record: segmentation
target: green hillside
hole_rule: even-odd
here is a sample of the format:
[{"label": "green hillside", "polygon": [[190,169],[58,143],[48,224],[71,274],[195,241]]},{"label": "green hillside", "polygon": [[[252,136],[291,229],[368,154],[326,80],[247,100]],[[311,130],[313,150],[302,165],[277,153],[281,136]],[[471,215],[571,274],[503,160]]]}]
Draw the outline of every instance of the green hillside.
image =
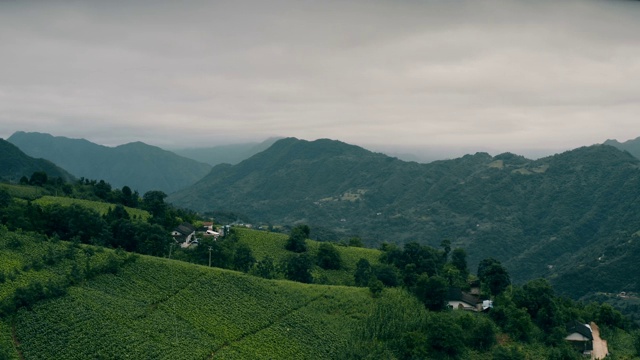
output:
[{"label": "green hillside", "polygon": [[46,172],[50,178],[59,178],[65,181],[73,180],[73,176],[50,161],[45,160],[39,156],[32,157],[26,154],[13,144],[0,138],[0,180],[16,183],[24,176],[28,178],[35,172]]},{"label": "green hillside", "polygon": [[[317,267],[314,268],[313,275],[315,279],[324,279],[329,284],[354,286],[354,279],[353,275],[356,268],[356,263],[361,259],[366,259],[372,265],[378,264],[381,253],[380,250],[356,247],[336,246],[342,260],[342,267],[337,270],[328,270]],[[239,236],[239,242],[246,244],[250,247],[257,261],[263,260],[267,256],[271,257],[276,263],[281,263],[292,253],[284,248],[288,235],[240,228],[234,228]],[[321,243],[313,240],[306,240],[309,253],[316,254]]]},{"label": "green hillside", "polygon": [[[471,313],[460,311],[428,311],[420,301],[401,288],[386,289],[378,296],[372,296],[367,288],[297,283],[283,280],[268,280],[233,271],[206,267],[172,260],[50,240],[43,236],[12,232],[0,227],[0,306],[0,358],[5,359],[322,359],[402,359],[423,358],[446,359],[581,359],[579,354],[555,335],[543,333],[539,326],[565,318],[592,319],[598,321],[610,342],[610,351],[622,359],[637,359],[633,345],[634,335],[617,327],[625,325],[615,312],[606,306],[573,304],[554,297],[544,283],[533,283],[513,289],[496,299],[495,314]],[[242,241],[256,244],[282,240],[261,232],[244,232]],[[546,316],[533,313],[530,318],[521,301],[530,301],[529,306],[540,306]]]},{"label": "green hillside", "polygon": [[[45,195],[32,202],[42,206],[58,205],[65,206],[77,205],[94,210],[101,215],[105,215],[110,209],[113,210],[116,205],[104,202],[95,201],[65,197],[51,196]],[[136,218],[144,220],[148,220],[150,216],[149,212],[141,209],[128,207],[124,207],[127,212],[132,218]]]},{"label": "green hillside", "polygon": [[51,161],[66,169],[78,178],[83,177],[89,179],[102,179],[115,187],[120,188],[126,185],[142,194],[150,190],[159,190],[169,193],[185,187],[194,183],[208,173],[211,169],[210,165],[192,160],[161,149],[157,147],[138,142],[112,147],[98,145],[83,139],[72,139],[64,137],[55,137],[49,134],[37,133],[16,132],[8,140],[30,156],[43,158]]},{"label": "green hillside", "polygon": [[[630,271],[635,257],[625,250],[625,242],[633,241],[631,235],[640,230],[640,212],[635,211],[640,194],[640,160],[611,146],[601,145],[581,148],[533,161],[510,153],[492,156],[483,152],[455,159],[424,164],[405,162],[344,143],[324,139],[311,142],[289,138],[278,141],[271,148],[234,166],[216,166],[208,176],[191,187],[171,195],[167,201],[202,212],[221,210],[245,214],[253,219],[274,225],[302,223],[330,229],[343,238],[358,234],[373,248],[383,242],[404,243],[411,240],[437,247],[444,238],[466,249],[472,269],[484,258],[493,257],[504,263],[517,283],[544,276],[562,285],[558,290],[577,298],[594,291],[640,291],[640,283],[619,274]],[[597,282],[587,280],[598,273],[613,281]],[[580,285],[570,283],[576,271],[581,271]]]},{"label": "green hillside", "polygon": [[[142,256],[135,261],[121,267],[117,273],[107,273],[83,280],[65,289],[66,295],[45,299],[28,308],[19,308],[13,315],[2,317],[0,325],[0,349],[9,349],[10,358],[37,359],[137,358],[170,359],[269,359],[276,358],[335,359],[346,346],[349,338],[345,336],[366,313],[373,300],[366,289],[358,288],[300,284],[287,281],[267,280],[231,271],[188,264],[165,259]],[[0,235],[2,274],[19,274],[4,281],[0,298],[3,303],[19,288],[39,281],[47,287],[50,282],[63,283],[71,276],[73,263],[62,255],[75,248],[69,243],[52,243],[4,231]],[[45,257],[48,253],[59,254],[60,258],[51,266],[44,262],[40,270],[24,270],[26,265]],[[93,250],[91,268],[95,259],[107,258],[113,251],[86,247]]]}]

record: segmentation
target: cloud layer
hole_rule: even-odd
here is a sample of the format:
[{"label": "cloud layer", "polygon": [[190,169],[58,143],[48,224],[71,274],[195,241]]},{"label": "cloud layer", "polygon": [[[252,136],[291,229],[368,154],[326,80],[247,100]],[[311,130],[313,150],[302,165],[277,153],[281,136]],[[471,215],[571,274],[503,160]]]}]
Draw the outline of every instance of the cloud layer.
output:
[{"label": "cloud layer", "polygon": [[561,150],[615,138],[623,140],[640,136],[640,20],[640,4],[632,1],[599,0],[533,1],[516,0],[460,1],[284,1],[135,1],[92,1],[0,2],[0,122],[4,139],[17,130],[48,132],[112,145],[138,140],[161,146],[202,146],[264,138],[276,135],[312,139],[326,137],[364,145],[444,148],[487,149],[515,152]]}]

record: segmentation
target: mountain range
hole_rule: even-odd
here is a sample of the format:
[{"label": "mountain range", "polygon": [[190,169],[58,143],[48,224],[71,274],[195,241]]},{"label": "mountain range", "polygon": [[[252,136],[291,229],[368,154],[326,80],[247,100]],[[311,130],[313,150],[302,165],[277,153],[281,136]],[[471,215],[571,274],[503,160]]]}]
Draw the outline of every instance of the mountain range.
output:
[{"label": "mountain range", "polygon": [[[167,200],[177,205],[204,213],[220,211],[243,214],[261,223],[275,225],[310,224],[318,239],[333,240],[360,235],[370,247],[385,242],[402,244],[411,241],[437,246],[445,239],[466,249],[471,268],[487,256],[497,258],[507,266],[516,282],[542,276],[551,279],[561,292],[577,297],[596,292],[639,291],[640,285],[636,279],[625,275],[640,261],[640,213],[636,211],[640,197],[640,160],[632,155],[639,139],[622,143],[609,140],[605,144],[584,147],[536,160],[509,153],[493,156],[481,153],[423,164],[405,161],[338,141],[325,139],[310,141],[288,138],[275,141],[269,148],[235,164],[219,164],[214,167],[141,143],[131,143],[112,148],[94,144],[88,141],[34,133],[18,132],[9,139],[29,155],[45,157],[68,169],[74,176],[105,180],[116,187],[127,185],[143,193],[152,189],[172,193]],[[40,170],[67,179],[73,177],[48,161],[33,159],[3,140],[2,178],[14,181],[21,176]]]},{"label": "mountain range", "polygon": [[139,142],[135,142],[113,147],[109,147],[93,143],[84,139],[75,139],[34,132],[16,132],[6,140],[19,147],[28,156],[47,159],[68,171],[76,177],[83,177],[89,179],[104,180],[113,186],[119,188],[126,185],[142,194],[150,190],[159,190],[169,193],[188,186],[194,183],[208,173],[212,169],[210,165],[180,156],[160,148]]},{"label": "mountain range", "polygon": [[34,172],[45,171],[50,178],[59,178],[65,181],[70,181],[74,178],[71,174],[57,166],[53,163],[47,160],[34,158],[27,155],[16,146],[3,139],[0,139],[0,178],[2,181],[17,182],[25,175],[28,179]]},{"label": "mountain range", "polygon": [[171,151],[181,156],[214,166],[222,163],[235,164],[269,148],[272,144],[281,138],[270,138],[262,142],[241,143],[208,147],[171,149]]},{"label": "mountain range", "polygon": [[487,257],[497,258],[507,266],[516,282],[544,276],[563,286],[558,291],[578,297],[596,291],[638,291],[640,286],[636,279],[619,275],[640,263],[640,212],[635,211],[640,199],[640,160],[609,145],[592,145],[533,161],[510,153],[493,156],[486,153],[478,153],[455,159],[422,164],[407,162],[334,140],[307,141],[289,138],[278,141],[267,150],[235,165],[218,165],[204,178],[192,186],[171,195],[168,200],[177,205],[200,211],[224,210],[242,213],[269,224],[288,224],[303,223],[330,229],[340,236],[361,235],[371,247],[386,242],[400,243],[415,241],[436,246],[445,238],[466,249],[472,266]]}]

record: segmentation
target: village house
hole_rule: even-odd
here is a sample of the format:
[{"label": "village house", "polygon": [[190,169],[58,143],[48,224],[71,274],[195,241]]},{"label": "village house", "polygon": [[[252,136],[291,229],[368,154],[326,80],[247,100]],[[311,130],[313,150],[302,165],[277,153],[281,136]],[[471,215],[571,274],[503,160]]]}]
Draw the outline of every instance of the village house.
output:
[{"label": "village house", "polygon": [[587,324],[583,324],[579,322],[574,320],[567,325],[567,331],[569,335],[565,337],[565,340],[569,341],[575,348],[585,355],[590,355],[593,349],[593,336],[591,327]]},{"label": "village house", "polygon": [[188,223],[182,223],[171,232],[171,235],[177,243],[181,244],[181,247],[188,247],[195,239],[195,233],[196,229],[192,225]]}]

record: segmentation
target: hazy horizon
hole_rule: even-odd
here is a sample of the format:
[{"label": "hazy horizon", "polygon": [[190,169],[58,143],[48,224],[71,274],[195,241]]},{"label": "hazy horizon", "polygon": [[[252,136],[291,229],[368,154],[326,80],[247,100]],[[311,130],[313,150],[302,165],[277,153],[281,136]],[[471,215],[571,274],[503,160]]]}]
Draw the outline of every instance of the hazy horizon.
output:
[{"label": "hazy horizon", "polygon": [[511,152],[529,157],[538,157],[614,139],[624,142],[640,135],[640,81],[640,21],[639,2],[607,0],[582,0],[550,1],[500,0],[447,2],[375,0],[371,1],[329,2],[278,0],[267,3],[259,1],[201,1],[76,2],[59,0],[47,2],[0,2],[0,43],[4,51],[0,61],[0,137],[6,138],[16,131],[41,132],[112,146],[137,141],[169,149],[264,141],[268,137],[331,138],[377,151],[403,153],[430,152],[442,157],[455,157],[479,151],[493,153]]}]

